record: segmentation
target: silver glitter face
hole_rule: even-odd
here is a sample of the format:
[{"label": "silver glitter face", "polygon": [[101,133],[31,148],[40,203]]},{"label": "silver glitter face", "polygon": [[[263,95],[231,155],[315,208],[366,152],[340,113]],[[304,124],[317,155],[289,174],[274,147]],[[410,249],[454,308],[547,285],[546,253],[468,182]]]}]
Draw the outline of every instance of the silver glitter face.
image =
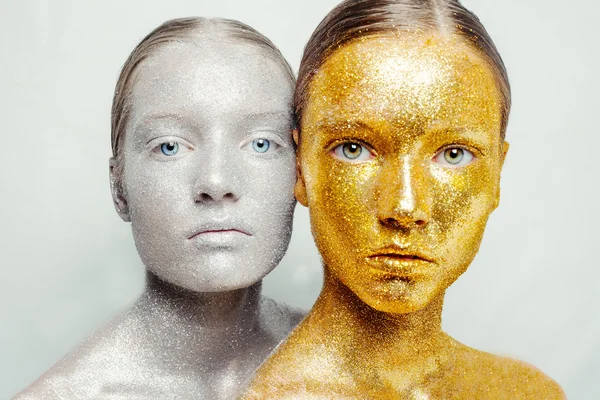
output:
[{"label": "silver glitter face", "polygon": [[[261,279],[280,261],[289,243],[294,208],[295,154],[292,139],[292,101],[293,83],[277,53],[221,33],[232,24],[200,18],[167,22],[172,26],[187,26],[188,31],[153,49],[136,69],[123,140],[117,158],[111,159],[111,186],[118,215],[131,222],[136,246],[148,271],[145,292],[132,308],[99,330],[18,395],[18,400],[41,399],[233,399],[240,395],[257,368],[303,317],[302,313],[261,295]],[[206,24],[210,29],[195,29]]]},{"label": "silver glitter face", "polygon": [[259,281],[278,264],[289,244],[294,206],[295,158],[291,135],[292,119],[290,106],[293,89],[282,69],[260,48],[243,44],[225,46],[215,40],[206,40],[199,43],[175,43],[164,47],[145,61],[134,85],[124,147],[122,186],[129,209],[136,246],[146,267],[163,280],[193,291],[214,292],[247,287]]}]

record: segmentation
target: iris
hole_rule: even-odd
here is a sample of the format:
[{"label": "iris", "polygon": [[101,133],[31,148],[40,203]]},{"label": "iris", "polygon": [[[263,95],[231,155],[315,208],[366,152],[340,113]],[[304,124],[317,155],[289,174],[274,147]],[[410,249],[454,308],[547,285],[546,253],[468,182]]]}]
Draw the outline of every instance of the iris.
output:
[{"label": "iris", "polygon": [[173,156],[177,154],[179,149],[179,144],[176,142],[169,142],[161,144],[161,151],[164,155],[169,156]]},{"label": "iris", "polygon": [[259,153],[264,153],[268,151],[271,145],[270,141],[266,139],[260,138],[262,139],[257,139],[252,142],[252,146],[255,151]]}]

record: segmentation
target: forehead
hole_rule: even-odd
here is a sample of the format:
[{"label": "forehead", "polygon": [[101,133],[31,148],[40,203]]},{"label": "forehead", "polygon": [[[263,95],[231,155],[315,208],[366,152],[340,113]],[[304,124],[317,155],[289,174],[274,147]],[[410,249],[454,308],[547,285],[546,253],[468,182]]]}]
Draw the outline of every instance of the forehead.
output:
[{"label": "forehead", "polygon": [[267,50],[256,45],[232,42],[228,40],[215,39],[197,40],[192,41],[173,42],[158,49],[141,64],[131,93],[132,119],[141,118],[149,114],[187,112],[205,114],[279,112],[289,110],[293,87],[284,69]]},{"label": "forehead", "polygon": [[379,123],[391,123],[420,128],[438,124],[449,125],[461,125],[457,128],[468,128],[500,131],[501,107],[500,96],[493,73],[486,63],[459,38],[443,38],[436,34],[416,33],[402,33],[393,36],[362,38],[345,45],[330,56],[316,74],[310,86],[307,106],[302,121],[304,127],[313,123],[326,124],[331,121],[358,119]]}]

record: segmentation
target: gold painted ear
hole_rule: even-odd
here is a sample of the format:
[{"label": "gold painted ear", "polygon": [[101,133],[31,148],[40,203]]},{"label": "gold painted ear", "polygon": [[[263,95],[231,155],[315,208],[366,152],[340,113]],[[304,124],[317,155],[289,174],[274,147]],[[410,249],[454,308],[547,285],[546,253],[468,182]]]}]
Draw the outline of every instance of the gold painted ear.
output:
[{"label": "gold painted ear", "polygon": [[508,142],[507,141],[503,141],[502,148],[502,165],[504,164],[506,157],[508,151],[510,146]]},{"label": "gold painted ear", "polygon": [[123,221],[127,222],[131,221],[129,213],[129,209],[128,204],[123,192],[121,174],[119,170],[119,166],[116,157],[111,157],[109,160],[109,168],[110,182],[111,192],[115,209]]},{"label": "gold painted ear", "polygon": [[[506,159],[506,156],[510,146],[508,142],[503,140],[501,152],[502,151],[500,168],[501,170],[503,166]],[[501,191],[500,186],[500,182],[498,182],[497,187],[495,198],[494,207],[495,210],[499,205],[500,201],[500,193]],[[500,178],[500,173],[499,175],[499,180]]]},{"label": "gold painted ear", "polygon": [[299,203],[306,207],[307,207],[307,198],[305,185],[304,180],[300,173],[298,172],[297,178],[294,190],[295,196]]},{"label": "gold painted ear", "polygon": [[307,208],[307,200],[306,189],[305,184],[300,166],[299,133],[298,129],[294,129],[292,133],[294,142],[298,150],[296,160],[296,174],[297,178],[294,189],[295,196],[298,202]]}]

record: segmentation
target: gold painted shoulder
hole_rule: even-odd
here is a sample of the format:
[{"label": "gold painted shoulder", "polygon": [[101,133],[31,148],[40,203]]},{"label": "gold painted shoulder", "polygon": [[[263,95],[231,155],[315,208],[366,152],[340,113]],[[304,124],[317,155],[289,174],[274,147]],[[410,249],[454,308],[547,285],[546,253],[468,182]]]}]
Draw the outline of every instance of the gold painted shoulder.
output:
[{"label": "gold painted shoulder", "polygon": [[471,391],[475,391],[484,398],[495,399],[536,399],[555,400],[566,399],[564,392],[556,382],[535,367],[527,363],[517,360],[471,349],[464,353],[463,368],[459,368],[466,380],[470,381]]}]

